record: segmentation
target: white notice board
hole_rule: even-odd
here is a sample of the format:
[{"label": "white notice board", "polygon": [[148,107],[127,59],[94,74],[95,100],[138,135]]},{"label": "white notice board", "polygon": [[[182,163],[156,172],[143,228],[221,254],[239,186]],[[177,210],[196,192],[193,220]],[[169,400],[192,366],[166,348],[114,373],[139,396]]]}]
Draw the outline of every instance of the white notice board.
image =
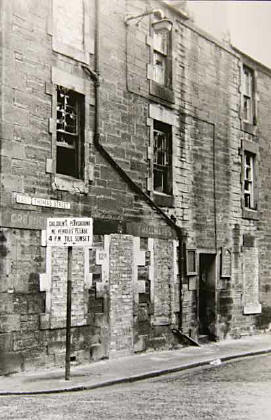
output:
[{"label": "white notice board", "polygon": [[66,247],[70,246],[72,247],[76,246],[81,247],[88,247],[92,246],[93,234],[93,222],[92,218],[65,218],[47,218],[47,245],[52,246]]}]

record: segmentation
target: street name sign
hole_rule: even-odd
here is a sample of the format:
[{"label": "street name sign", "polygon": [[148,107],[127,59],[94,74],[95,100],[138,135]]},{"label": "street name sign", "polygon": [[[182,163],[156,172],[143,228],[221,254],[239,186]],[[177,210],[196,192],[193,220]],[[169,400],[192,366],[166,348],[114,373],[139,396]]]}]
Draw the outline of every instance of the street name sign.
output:
[{"label": "street name sign", "polygon": [[73,217],[69,218],[47,218],[47,245],[51,246],[60,247],[88,247],[92,246],[93,236],[93,222],[92,218],[82,218]]}]

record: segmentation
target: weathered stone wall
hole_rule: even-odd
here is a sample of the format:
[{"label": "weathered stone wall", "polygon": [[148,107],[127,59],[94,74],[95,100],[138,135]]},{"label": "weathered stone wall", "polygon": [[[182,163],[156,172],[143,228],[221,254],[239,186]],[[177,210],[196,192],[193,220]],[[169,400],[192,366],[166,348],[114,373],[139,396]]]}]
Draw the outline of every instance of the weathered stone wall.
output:
[{"label": "weathered stone wall", "polygon": [[[64,313],[66,260],[65,251],[56,250],[51,260],[51,283],[46,283],[48,250],[42,240],[47,218],[71,215],[94,217],[94,244],[88,255],[75,251],[76,260],[73,312],[73,350],[79,360],[99,359],[114,353],[167,346],[173,343],[170,328],[181,319],[184,332],[197,336],[198,320],[198,261],[195,275],[186,276],[185,267],[178,273],[176,235],[159,214],[143,200],[93,145],[95,97],[93,83],[82,68],[82,62],[94,69],[94,2],[85,0],[74,2],[59,17],[49,0],[36,6],[36,1],[2,0],[1,5],[2,38],[1,123],[1,228],[0,245],[1,331],[0,338],[3,351],[14,355],[13,367],[30,366],[27,360],[36,359],[35,364],[64,362]],[[240,55],[207,36],[171,8],[165,7],[165,14],[175,23],[172,34],[173,86],[174,100],[169,101],[150,92],[150,56],[152,44],[149,17],[145,17],[136,25],[125,26],[124,21],[126,14],[136,14],[145,10],[145,2],[102,0],[100,4],[100,127],[101,143],[131,179],[156,201],[152,186],[152,122],[157,119],[172,126],[173,142],[173,197],[169,206],[164,196],[158,198],[166,214],[188,233],[187,248],[196,249],[197,253],[212,252],[217,253],[216,298],[217,333],[220,338],[254,332],[256,328],[269,328],[270,320],[270,175],[269,124],[271,90],[270,71],[251,61],[251,65],[257,70],[258,115],[256,136],[243,130],[240,118]],[[85,96],[85,179],[73,180],[57,176],[54,171],[55,153],[55,133],[56,83],[74,89]],[[258,220],[243,217],[241,194],[242,145],[244,141],[258,145],[259,174],[257,179],[259,196]],[[248,262],[251,258],[253,254],[253,288],[260,284],[258,304],[262,304],[262,314],[244,312],[251,273]],[[68,203],[68,207],[53,208],[16,201],[16,194]],[[76,19],[71,29],[72,39],[68,46],[64,26],[71,10],[77,10]],[[227,250],[231,256],[231,272],[221,277],[221,253]],[[118,311],[120,307],[118,299],[127,303],[127,320],[122,324]],[[249,251],[243,242],[247,234],[255,238],[254,245]],[[110,274],[114,287],[122,278],[123,294],[110,286]],[[122,237],[108,237],[121,232],[132,236]],[[57,30],[57,22],[61,18],[63,32]],[[147,6],[157,8],[157,1],[149,1]],[[110,318],[115,326],[110,338]],[[112,250],[113,262],[109,268],[109,254]],[[127,262],[133,256],[132,267]],[[58,9],[64,5],[57,0]]]},{"label": "weathered stone wall", "polygon": [[121,355],[130,354],[133,350],[133,272],[133,241],[131,236],[124,236],[112,235],[110,243],[110,264],[109,268],[110,284],[110,311],[109,315],[111,332],[110,336],[109,355],[112,357],[118,357]]}]

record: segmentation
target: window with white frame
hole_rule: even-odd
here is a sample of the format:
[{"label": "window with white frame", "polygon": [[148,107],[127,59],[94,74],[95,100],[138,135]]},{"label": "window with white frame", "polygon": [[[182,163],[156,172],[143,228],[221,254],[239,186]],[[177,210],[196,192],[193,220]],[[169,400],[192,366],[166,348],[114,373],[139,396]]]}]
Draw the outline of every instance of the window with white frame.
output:
[{"label": "window with white frame", "polygon": [[243,79],[242,96],[243,120],[248,123],[253,124],[254,120],[254,74],[253,70],[245,65],[243,65]]},{"label": "window with white frame", "polygon": [[255,154],[252,153],[247,151],[244,151],[244,178],[243,182],[244,182],[243,188],[244,198],[244,207],[248,209],[255,209],[256,207],[255,192]]},{"label": "window with white frame", "polygon": [[172,128],[170,125],[154,120],[153,139],[154,150],[153,169],[153,187],[154,191],[167,194],[172,194]]},{"label": "window with white frame", "polygon": [[153,35],[153,80],[160,85],[168,87],[171,86],[171,80],[170,55],[171,51],[170,46],[170,33],[162,31],[155,31]]},{"label": "window with white frame", "polygon": [[57,86],[57,109],[56,132],[56,173],[73,177],[79,179],[83,177],[84,147],[84,96],[78,93],[60,86]]}]

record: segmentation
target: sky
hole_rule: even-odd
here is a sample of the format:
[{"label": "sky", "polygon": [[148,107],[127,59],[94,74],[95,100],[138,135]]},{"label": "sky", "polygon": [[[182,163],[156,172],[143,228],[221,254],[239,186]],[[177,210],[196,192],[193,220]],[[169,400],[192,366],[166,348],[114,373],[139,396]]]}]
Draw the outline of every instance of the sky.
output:
[{"label": "sky", "polygon": [[271,39],[271,0],[264,1],[258,0],[253,1],[243,0],[230,1],[226,0],[188,0],[188,10],[193,17],[196,24],[209,33],[220,39],[230,38],[232,45],[236,47],[253,58],[271,68],[271,49],[270,45]]}]

